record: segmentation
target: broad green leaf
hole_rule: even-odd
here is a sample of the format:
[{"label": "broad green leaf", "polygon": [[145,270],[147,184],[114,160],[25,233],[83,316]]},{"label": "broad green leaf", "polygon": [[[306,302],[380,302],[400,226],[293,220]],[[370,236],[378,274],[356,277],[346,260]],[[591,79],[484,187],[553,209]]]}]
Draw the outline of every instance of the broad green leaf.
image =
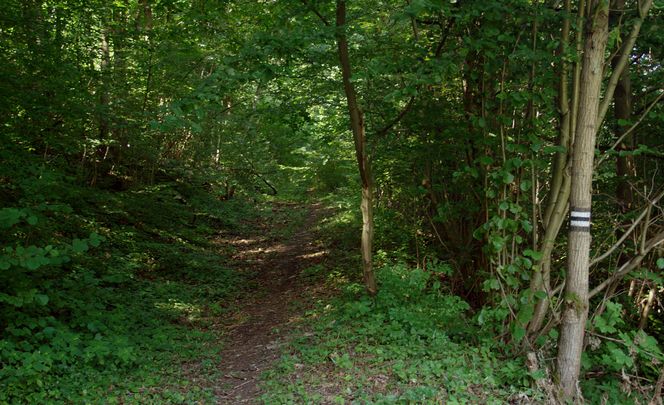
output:
[{"label": "broad green leaf", "polygon": [[526,329],[522,327],[518,326],[516,327],[515,327],[512,333],[512,337],[515,342],[519,342],[525,337],[526,333]]},{"label": "broad green leaf", "polygon": [[18,223],[22,215],[22,211],[18,209],[12,208],[5,208],[0,210],[0,227],[5,228],[9,228]]},{"label": "broad green leaf", "polygon": [[547,296],[546,292],[544,291],[536,291],[534,295],[538,300],[542,300],[546,298]]},{"label": "broad green leaf", "polygon": [[45,306],[49,302],[49,298],[47,295],[41,294],[35,294],[34,299],[34,301],[40,305]]},{"label": "broad green leaf", "polygon": [[542,253],[540,252],[535,251],[531,249],[527,249],[523,251],[524,256],[526,256],[530,257],[534,260],[540,260],[542,257]]},{"label": "broad green leaf", "polygon": [[76,238],[72,241],[72,247],[73,251],[77,253],[81,253],[86,251],[88,250],[88,246],[87,241]]},{"label": "broad green leaf", "polygon": [[96,233],[92,232],[94,233],[91,233],[88,239],[90,246],[94,247],[98,247],[100,244],[104,239],[104,238]]}]

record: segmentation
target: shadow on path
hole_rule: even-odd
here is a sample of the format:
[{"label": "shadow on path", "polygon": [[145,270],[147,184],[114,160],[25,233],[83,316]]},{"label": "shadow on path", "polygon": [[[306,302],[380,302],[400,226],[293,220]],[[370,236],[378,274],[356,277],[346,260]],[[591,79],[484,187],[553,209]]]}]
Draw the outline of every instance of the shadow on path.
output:
[{"label": "shadow on path", "polygon": [[[324,213],[324,209],[319,203],[307,206],[308,211],[302,226],[287,240],[270,240],[270,223],[258,225],[255,234],[250,236],[234,236],[222,237],[218,242],[235,246],[237,250],[233,258],[234,266],[256,273],[255,281],[258,285],[253,295],[248,295],[241,305],[240,316],[235,324],[228,326],[229,331],[224,348],[221,354],[221,378],[214,393],[219,404],[259,403],[260,389],[258,385],[260,374],[280,358],[285,332],[291,322],[301,315],[290,303],[298,300],[302,297],[305,286],[297,280],[301,271],[321,262],[327,254],[325,248],[316,242],[316,236],[313,230]],[[278,203],[274,205],[273,211],[299,209],[303,208],[295,204]]]}]

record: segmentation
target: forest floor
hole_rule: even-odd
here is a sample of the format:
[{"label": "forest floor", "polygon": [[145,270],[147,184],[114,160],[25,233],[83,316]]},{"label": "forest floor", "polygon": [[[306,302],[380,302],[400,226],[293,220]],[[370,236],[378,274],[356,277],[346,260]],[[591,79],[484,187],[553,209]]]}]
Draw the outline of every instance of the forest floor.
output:
[{"label": "forest floor", "polygon": [[[214,379],[207,379],[205,388],[212,391],[214,402],[221,404],[294,403],[340,404],[345,403],[543,403],[541,393],[531,389],[529,379],[519,360],[497,360],[489,343],[478,340],[480,332],[465,316],[469,306],[458,298],[433,289],[428,281],[432,273],[416,272],[406,266],[387,266],[380,272],[381,292],[374,300],[364,295],[362,285],[352,282],[356,261],[351,246],[355,239],[334,225],[340,225],[339,213],[317,203],[311,204],[272,202],[262,213],[234,231],[223,231],[214,241],[220,251],[233,252],[225,265],[241,273],[241,278],[249,281],[248,286],[230,307],[234,309],[211,323],[220,327],[221,347]],[[188,377],[196,376],[195,370],[189,370]]]},{"label": "forest floor", "polygon": [[[57,205],[45,211],[36,227],[25,222],[22,231],[84,237],[89,232],[98,232],[103,239],[72,252],[71,262],[48,268],[53,277],[40,287],[49,292],[48,299],[24,314],[16,312],[18,323],[44,330],[28,341],[20,328],[0,342],[11,364],[0,372],[0,403],[180,404],[305,403],[450,403],[543,403],[547,396],[536,383],[546,374],[528,371],[521,357],[509,356],[503,341],[496,339],[506,314],[504,308],[474,310],[446,287],[445,279],[452,269],[444,262],[429,264],[426,269],[409,266],[397,247],[378,240],[375,258],[379,291],[374,297],[367,296],[359,279],[358,231],[360,224],[356,200],[315,202],[260,202],[238,199],[222,200],[187,182],[173,182],[121,193],[82,190],[72,194],[69,211]],[[609,395],[604,381],[587,379],[583,388],[589,403],[599,403],[605,394],[621,403],[633,403],[615,379]],[[390,221],[377,221],[377,236],[396,229]]]},{"label": "forest floor", "polygon": [[238,310],[232,316],[226,328],[226,341],[221,355],[220,380],[214,391],[219,403],[257,403],[261,394],[260,377],[263,372],[273,366],[280,359],[290,324],[300,319],[304,311],[302,303],[315,287],[304,284],[298,275],[304,270],[320,264],[328,253],[318,238],[314,229],[326,211],[320,204],[302,205],[282,202],[272,205],[272,220],[257,220],[241,235],[227,233],[220,236],[214,243],[234,246],[235,252],[229,265],[239,270],[254,275],[254,289],[245,294],[237,304]]}]

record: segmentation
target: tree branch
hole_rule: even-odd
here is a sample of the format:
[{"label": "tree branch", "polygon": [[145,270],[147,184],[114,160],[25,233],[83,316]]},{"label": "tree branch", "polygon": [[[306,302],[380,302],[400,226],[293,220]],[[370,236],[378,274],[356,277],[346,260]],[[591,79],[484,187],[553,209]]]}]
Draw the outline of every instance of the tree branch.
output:
[{"label": "tree branch", "polygon": [[398,123],[408,112],[412,106],[416,96],[411,96],[411,97],[406,105],[398,115],[390,122],[387,125],[377,132],[377,135],[382,137],[386,135],[388,131]]},{"label": "tree branch", "polygon": [[606,88],[605,96],[600,105],[598,119],[598,132],[605,117],[611,103],[617,85],[620,77],[626,65],[639,33],[646,16],[653,3],[653,0],[645,0],[639,9],[639,18],[635,23],[629,35],[623,44],[621,54],[612,73]]},{"label": "tree branch", "polygon": [[657,202],[664,197],[664,191],[663,191],[654,198],[642,212],[634,221],[630,227],[613,246],[600,256],[594,259],[590,262],[589,267],[591,267],[596,264],[603,260],[616,250],[627,238],[633,231],[636,227],[648,214],[648,213]]},{"label": "tree branch", "polygon": [[307,0],[301,0],[304,5],[311,11],[322,21],[325,26],[330,26],[329,22],[328,22],[322,14],[312,5],[309,4]]},{"label": "tree branch", "polygon": [[648,240],[648,241],[641,252],[620,267],[620,269],[592,290],[589,294],[589,299],[593,298],[597,294],[613,282],[623,277],[640,265],[640,264],[647,254],[655,247],[664,242],[664,230]]},{"label": "tree branch", "polygon": [[[606,151],[609,152],[615,149],[627,136],[633,132],[636,128],[643,120],[654,106],[664,97],[664,91],[658,95],[658,96],[645,110],[634,124],[619,137],[616,142]],[[609,155],[606,153],[598,159],[595,165],[595,169],[597,167],[607,159]]]},{"label": "tree branch", "polygon": [[[650,239],[643,243],[640,253],[621,266],[620,269],[592,290],[589,295],[589,299],[601,291],[614,281],[624,276],[638,266],[646,255],[655,247],[664,242],[664,230]],[[661,199],[664,198],[664,190],[652,200],[648,202],[648,206],[626,233],[621,239],[623,242],[625,237],[631,232],[633,227],[638,223],[643,220],[642,216],[645,216],[650,209]],[[589,266],[596,264],[607,256],[619,246],[620,242],[610,248],[609,251],[591,262]],[[550,292],[549,296],[553,296],[562,290],[565,286],[564,282],[559,284]],[[647,228],[643,232],[647,232]]]}]

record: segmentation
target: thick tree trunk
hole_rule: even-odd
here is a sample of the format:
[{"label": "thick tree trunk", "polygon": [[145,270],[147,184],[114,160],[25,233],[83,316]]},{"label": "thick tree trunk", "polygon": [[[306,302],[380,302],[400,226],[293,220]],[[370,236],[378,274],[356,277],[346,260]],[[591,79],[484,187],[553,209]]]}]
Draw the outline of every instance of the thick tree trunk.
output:
[{"label": "thick tree trunk", "polygon": [[361,241],[361,249],[363,261],[363,273],[366,288],[369,294],[374,295],[377,291],[377,287],[374,274],[372,260],[372,248],[374,228],[373,217],[373,183],[367,149],[367,145],[363,114],[358,104],[355,89],[351,80],[351,70],[347,38],[345,33],[346,13],[344,0],[338,0],[336,10],[336,24],[337,30],[336,37],[344,87],[348,106],[351,128],[353,135],[356,155],[362,186],[362,196],[361,209],[363,220],[363,225]]},{"label": "thick tree trunk", "polygon": [[608,39],[608,4],[603,0],[592,0],[589,4],[589,19],[585,28],[586,36],[584,47],[578,117],[572,157],[572,180],[570,198],[570,224],[568,240],[568,269],[565,287],[564,306],[558,347],[557,374],[562,396],[567,400],[573,400],[581,398],[578,386],[585,325],[588,313],[589,256],[591,239],[590,228],[591,196],[594,152],[598,122],[598,116],[605,47]]}]

